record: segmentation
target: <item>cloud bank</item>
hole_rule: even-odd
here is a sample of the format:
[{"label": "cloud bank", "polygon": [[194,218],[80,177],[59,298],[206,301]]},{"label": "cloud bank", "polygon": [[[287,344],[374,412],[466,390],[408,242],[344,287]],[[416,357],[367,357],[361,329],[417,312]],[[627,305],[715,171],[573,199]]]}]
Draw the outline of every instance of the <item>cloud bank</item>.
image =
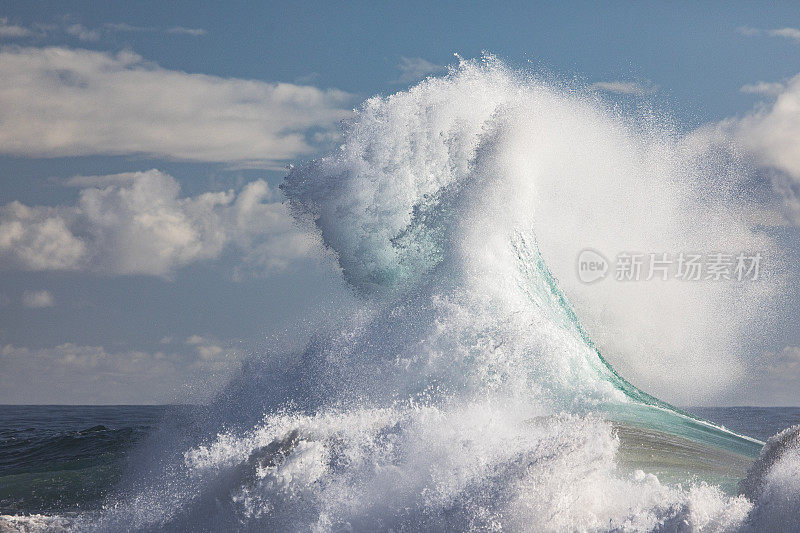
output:
[{"label": "cloud bank", "polygon": [[199,28],[193,28],[178,26],[162,28],[147,26],[138,26],[125,23],[106,23],[91,28],[79,23],[53,24],[35,24],[31,26],[26,26],[10,23],[8,19],[0,16],[0,39],[15,40],[34,37],[39,38],[61,34],[62,33],[85,42],[99,41],[102,37],[120,33],[155,33],[181,35],[197,37],[207,34],[206,30]]},{"label": "cloud bank", "polygon": [[109,53],[61,48],[25,48],[8,47],[0,49],[0,153],[32,157],[139,154],[168,159],[278,166],[283,162],[314,151],[336,134],[338,123],[351,114],[351,95],[337,90],[324,90],[309,86],[227,78],[169,70],[148,62],[132,52]]},{"label": "cloud bank", "polygon": [[753,363],[750,376],[743,390],[736,391],[736,399],[739,404],[766,406],[774,405],[783,406],[797,404],[798,392],[798,384],[800,384],[800,346],[788,346],[779,351],[765,353]]},{"label": "cloud bank", "polygon": [[4,369],[0,376],[0,403],[101,404],[122,404],[196,402],[206,402],[240,365],[242,354],[212,340],[194,335],[182,343],[173,343],[161,351],[124,350],[116,351],[99,346],[83,346],[68,342],[51,348],[34,349],[7,344],[0,346],[0,365]]},{"label": "cloud bank", "polygon": [[67,184],[84,186],[75,205],[51,207],[26,205],[15,201],[0,208],[0,268],[38,271],[47,270],[65,270],[112,274],[142,274],[168,276],[178,268],[194,262],[218,258],[225,248],[233,248],[241,255],[245,266],[260,271],[284,268],[292,261],[313,256],[320,251],[316,238],[296,227],[286,207],[263,180],[252,181],[239,191],[210,192],[187,198],[180,197],[180,186],[174,178],[157,170],[143,172],[71,178]]}]

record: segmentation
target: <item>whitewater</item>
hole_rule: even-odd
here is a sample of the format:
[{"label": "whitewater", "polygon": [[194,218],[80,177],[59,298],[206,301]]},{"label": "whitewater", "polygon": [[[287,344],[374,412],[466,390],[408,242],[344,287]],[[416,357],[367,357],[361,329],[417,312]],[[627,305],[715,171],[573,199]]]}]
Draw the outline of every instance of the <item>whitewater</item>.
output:
[{"label": "whitewater", "polygon": [[667,404],[702,402],[747,379],[746,352],[758,343],[782,284],[779,268],[750,284],[665,281],[583,284],[575,273],[575,260],[582,249],[653,252],[758,250],[778,263],[779,247],[760,229],[740,191],[748,170],[734,148],[710,144],[697,134],[681,134],[648,105],[619,109],[578,82],[566,83],[508,67],[492,56],[461,61],[447,73],[390,96],[369,98],[343,127],[342,145],[328,155],[291,168],[281,187],[299,224],[316,232],[360,302],[360,308],[321,325],[304,351],[255,353],[188,435],[161,430],[102,511],[72,518],[37,517],[35,527],[99,531],[739,531],[800,530],[800,439],[795,428],[775,436],[767,445],[695,418]]}]

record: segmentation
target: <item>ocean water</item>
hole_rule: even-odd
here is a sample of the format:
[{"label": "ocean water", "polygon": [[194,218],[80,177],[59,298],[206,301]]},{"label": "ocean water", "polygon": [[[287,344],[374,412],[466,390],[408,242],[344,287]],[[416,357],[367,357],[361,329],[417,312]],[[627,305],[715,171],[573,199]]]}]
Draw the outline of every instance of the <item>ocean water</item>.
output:
[{"label": "ocean water", "polygon": [[[392,95],[367,99],[343,128],[341,146],[330,154],[290,168],[281,187],[298,222],[315,231],[331,262],[358,297],[359,307],[327,318],[305,348],[295,352],[266,348],[252,355],[215,401],[201,409],[165,413],[171,420],[157,425],[88,421],[65,431],[74,457],[58,462],[47,451],[43,456],[83,488],[59,499],[32,487],[43,473],[25,473],[3,505],[36,513],[25,518],[4,516],[1,529],[92,531],[787,531],[800,530],[800,426],[780,431],[794,423],[794,410],[679,409],[675,405],[701,405],[748,381],[751,357],[770,333],[770,311],[788,283],[779,247],[754,222],[742,187],[750,178],[747,163],[700,132],[682,133],[648,105],[618,108],[576,82],[565,83],[510,68],[488,56],[456,65],[446,74]],[[576,257],[586,247],[603,252],[758,251],[771,259],[759,280],[742,283],[664,281],[582,284],[575,272]],[[92,446],[105,438],[113,449],[93,463]]]},{"label": "ocean water", "polygon": [[137,443],[148,436],[165,416],[170,407],[158,406],[0,406],[0,514],[63,513],[97,508],[108,491],[119,479],[128,455]]},{"label": "ocean water", "polygon": [[686,410],[700,417],[738,433],[745,434],[766,442],[769,438],[785,429],[800,423],[800,407],[690,407]]},{"label": "ocean water", "polygon": [[[104,503],[117,490],[124,471],[136,465],[130,461],[147,448],[148,439],[154,439],[160,431],[191,431],[191,424],[207,410],[200,406],[25,406],[0,405],[0,513],[8,522],[0,522],[8,531],[24,530],[31,525],[48,529],[47,516],[68,518],[101,511]],[[685,411],[737,432],[765,440],[786,428],[800,424],[800,407],[688,407]],[[645,461],[651,469],[655,466],[651,451],[645,447],[648,456]],[[55,521],[56,530],[70,523]],[[752,461],[746,460],[747,468]]]}]

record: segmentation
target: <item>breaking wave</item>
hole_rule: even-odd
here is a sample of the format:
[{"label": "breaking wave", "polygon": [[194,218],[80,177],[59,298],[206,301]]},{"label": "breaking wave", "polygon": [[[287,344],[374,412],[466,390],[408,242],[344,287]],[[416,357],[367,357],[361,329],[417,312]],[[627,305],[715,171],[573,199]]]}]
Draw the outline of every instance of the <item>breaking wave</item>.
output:
[{"label": "breaking wave", "polygon": [[367,100],[344,129],[344,142],[336,152],[290,170],[282,187],[299,221],[315,226],[360,300],[361,308],[325,326],[302,353],[252,357],[192,435],[162,435],[104,511],[75,524],[78,529],[332,531],[651,531],[720,531],[759,527],[764,508],[778,528],[799,527],[795,511],[776,503],[787,493],[797,496],[794,451],[765,465],[753,487],[740,496],[735,486],[763,444],[694,418],[635,387],[632,382],[671,400],[687,403],[708,398],[741,379],[746,369],[741,357],[778,283],[683,283],[676,281],[582,285],[572,269],[579,250],[590,247],[612,255],[622,251],[747,250],[774,252],[775,244],[751,225],[733,187],[739,171],[732,154],[706,153],[650,112],[623,113],[588,91],[513,71],[489,56],[477,61],[463,61],[444,77],[428,79],[402,93]]}]

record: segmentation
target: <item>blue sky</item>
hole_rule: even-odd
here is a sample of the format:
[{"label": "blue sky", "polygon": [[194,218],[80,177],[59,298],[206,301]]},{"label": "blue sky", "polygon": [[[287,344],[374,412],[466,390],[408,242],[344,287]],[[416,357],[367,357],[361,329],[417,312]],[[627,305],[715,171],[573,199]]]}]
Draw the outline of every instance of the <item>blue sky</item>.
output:
[{"label": "blue sky", "polygon": [[[562,80],[578,80],[629,107],[644,102],[668,114],[681,131],[752,115],[793,90],[791,80],[800,70],[800,7],[792,3],[690,3],[368,2],[271,3],[117,2],[0,2],[0,152],[0,363],[0,403],[151,403],[204,400],[249,351],[261,349],[279,335],[282,343],[302,343],[322,317],[352,304],[353,298],[316,241],[291,223],[277,187],[289,162],[310,159],[335,145],[339,122],[362,100],[374,94],[391,94],[428,75],[440,74],[456,54],[469,59],[487,51],[511,63]],[[800,366],[800,331],[787,326],[768,349]],[[790,136],[789,155],[771,146],[757,146],[771,166],[794,176],[799,149]],[[791,223],[778,230],[788,250],[796,249],[797,231]],[[777,116],[773,122],[745,125],[778,131],[790,123]],[[210,385],[186,389],[191,381]]]}]

